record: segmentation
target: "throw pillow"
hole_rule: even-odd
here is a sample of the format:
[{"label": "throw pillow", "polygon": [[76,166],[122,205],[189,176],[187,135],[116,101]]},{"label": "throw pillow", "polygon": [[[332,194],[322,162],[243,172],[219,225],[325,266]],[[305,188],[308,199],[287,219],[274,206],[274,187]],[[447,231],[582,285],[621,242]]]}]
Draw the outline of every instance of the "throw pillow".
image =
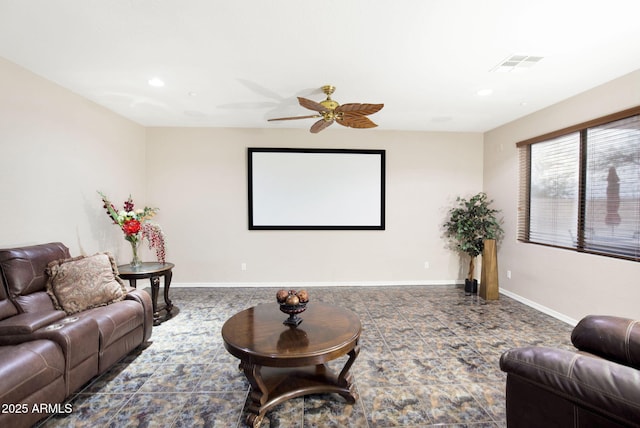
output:
[{"label": "throw pillow", "polygon": [[47,292],[51,298],[56,309],[64,310],[69,315],[93,308],[110,304],[124,299],[126,294],[125,285],[118,276],[117,266],[113,257],[110,253],[98,253],[91,256],[81,256],[73,258],[53,261],[48,264],[46,271],[48,278],[46,286]]}]

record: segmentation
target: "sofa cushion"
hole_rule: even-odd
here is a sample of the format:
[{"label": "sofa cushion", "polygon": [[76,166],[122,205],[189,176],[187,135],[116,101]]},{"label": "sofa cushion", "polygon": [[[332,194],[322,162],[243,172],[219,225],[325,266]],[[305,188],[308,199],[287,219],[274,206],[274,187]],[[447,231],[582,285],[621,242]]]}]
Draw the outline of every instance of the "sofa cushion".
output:
[{"label": "sofa cushion", "polygon": [[581,350],[640,370],[640,321],[621,317],[601,315],[590,315],[583,318],[576,326],[572,332],[571,339],[574,346]]},{"label": "sofa cushion", "polygon": [[126,294],[125,285],[119,277],[115,261],[110,253],[98,253],[91,256],[83,256],[67,259],[54,261],[48,264],[46,271],[49,277],[46,285],[47,291],[56,309],[64,310],[68,314],[74,314],[88,309],[107,305],[124,299]]},{"label": "sofa cushion", "polygon": [[10,298],[15,299],[19,296],[27,295],[39,291],[45,291],[45,287],[47,279],[45,272],[45,268],[49,262],[56,260],[70,257],[68,248],[61,243],[57,242],[45,244],[17,248],[5,249],[0,249],[0,267],[3,277],[3,281],[8,289]]},{"label": "sofa cushion", "polygon": [[0,300],[0,320],[16,315],[18,312],[15,306],[10,300],[6,299],[4,300]]},{"label": "sofa cushion", "polygon": [[1,272],[0,273],[0,320],[16,315],[18,311],[14,304],[9,300],[4,283]]},{"label": "sofa cushion", "polygon": [[100,348],[104,349],[133,330],[143,325],[144,319],[144,311],[142,305],[133,300],[127,300],[113,304],[108,307],[100,307],[92,309],[76,315],[80,318],[90,318],[96,321],[98,325],[100,341]]},{"label": "sofa cushion", "polygon": [[65,368],[64,356],[60,348],[53,342],[46,340],[37,340],[13,346],[4,346],[0,347],[0,386],[0,403],[19,403],[34,392],[53,382],[58,378],[62,378]]},{"label": "sofa cushion", "polygon": [[135,300],[124,300],[105,307],[98,307],[76,314],[81,320],[89,318],[98,323],[99,339],[100,344],[99,373],[103,372],[144,341],[144,328],[145,312],[143,306]]},{"label": "sofa cushion", "polygon": [[21,312],[25,313],[48,312],[54,311],[56,310],[50,297],[44,289],[43,291],[39,291],[29,294],[21,296],[17,296],[15,299],[15,304],[19,307]]}]

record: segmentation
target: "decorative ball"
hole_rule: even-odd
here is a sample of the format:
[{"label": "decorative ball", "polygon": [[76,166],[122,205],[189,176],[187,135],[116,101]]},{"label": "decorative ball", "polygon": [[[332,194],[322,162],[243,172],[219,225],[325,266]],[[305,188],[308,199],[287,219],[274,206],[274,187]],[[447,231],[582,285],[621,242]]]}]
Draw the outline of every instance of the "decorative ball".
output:
[{"label": "decorative ball", "polygon": [[286,300],[289,295],[289,292],[286,290],[282,289],[277,292],[276,297],[278,303],[285,303]]},{"label": "decorative ball", "polygon": [[291,306],[295,306],[299,304],[300,302],[300,300],[298,296],[294,294],[289,294],[286,299],[284,303]]},{"label": "decorative ball", "polygon": [[305,303],[309,301],[309,296],[307,291],[305,290],[301,290],[297,292],[297,295],[301,303]]}]

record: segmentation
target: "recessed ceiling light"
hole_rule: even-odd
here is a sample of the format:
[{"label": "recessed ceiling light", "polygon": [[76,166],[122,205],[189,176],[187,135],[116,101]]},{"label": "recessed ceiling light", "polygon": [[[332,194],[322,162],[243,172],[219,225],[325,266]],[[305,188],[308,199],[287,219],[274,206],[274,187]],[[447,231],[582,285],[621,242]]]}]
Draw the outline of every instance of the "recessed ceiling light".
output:
[{"label": "recessed ceiling light", "polygon": [[477,91],[477,95],[480,96],[487,96],[492,94],[493,91],[494,90],[486,88],[488,89],[482,89]]},{"label": "recessed ceiling light", "polygon": [[148,80],[148,84],[151,86],[156,87],[161,87],[165,86],[165,82],[159,78],[152,78]]}]

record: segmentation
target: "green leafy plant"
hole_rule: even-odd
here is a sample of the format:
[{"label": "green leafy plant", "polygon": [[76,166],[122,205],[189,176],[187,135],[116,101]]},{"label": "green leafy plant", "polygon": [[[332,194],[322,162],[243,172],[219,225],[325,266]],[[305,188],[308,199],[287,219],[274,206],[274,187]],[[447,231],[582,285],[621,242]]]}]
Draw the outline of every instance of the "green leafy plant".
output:
[{"label": "green leafy plant", "polygon": [[500,211],[489,207],[492,202],[484,192],[480,192],[468,200],[460,197],[456,198],[457,206],[448,211],[449,216],[444,225],[445,235],[454,244],[456,249],[470,256],[468,279],[473,280],[476,257],[481,254],[484,248],[484,240],[491,239],[500,240],[504,233],[501,226],[502,220],[497,217]]}]

